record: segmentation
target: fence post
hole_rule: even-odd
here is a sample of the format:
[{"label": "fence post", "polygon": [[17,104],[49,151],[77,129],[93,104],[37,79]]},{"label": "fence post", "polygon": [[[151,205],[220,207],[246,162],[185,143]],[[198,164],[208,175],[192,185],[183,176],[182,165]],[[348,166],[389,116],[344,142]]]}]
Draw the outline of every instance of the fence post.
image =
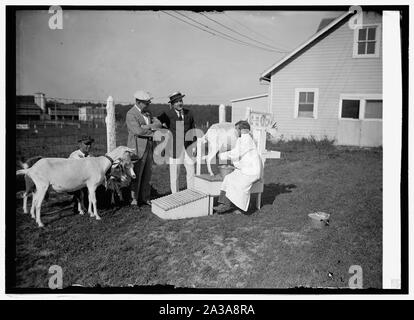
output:
[{"label": "fence post", "polygon": [[226,109],[224,104],[220,104],[219,107],[219,123],[227,122],[226,121]]},{"label": "fence post", "polygon": [[249,119],[250,121],[250,116],[252,109],[250,107],[246,107],[245,118],[246,121],[250,122]]},{"label": "fence post", "polygon": [[112,96],[109,96],[107,100],[106,111],[107,109],[107,115],[105,119],[106,124],[107,138],[107,152],[109,152],[116,148],[116,136],[115,115],[115,111],[114,102]]}]

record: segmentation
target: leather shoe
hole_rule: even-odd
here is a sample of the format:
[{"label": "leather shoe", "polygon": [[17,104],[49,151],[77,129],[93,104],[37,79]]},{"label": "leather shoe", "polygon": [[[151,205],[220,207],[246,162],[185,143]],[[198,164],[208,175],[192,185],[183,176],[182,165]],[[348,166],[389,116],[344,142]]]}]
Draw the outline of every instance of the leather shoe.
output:
[{"label": "leather shoe", "polygon": [[227,205],[223,204],[219,204],[218,206],[214,207],[213,206],[213,210],[217,213],[223,213],[231,209],[231,207]]},{"label": "leather shoe", "polygon": [[145,200],[147,201],[142,201],[142,204],[146,205],[151,206],[152,203],[151,200]]}]

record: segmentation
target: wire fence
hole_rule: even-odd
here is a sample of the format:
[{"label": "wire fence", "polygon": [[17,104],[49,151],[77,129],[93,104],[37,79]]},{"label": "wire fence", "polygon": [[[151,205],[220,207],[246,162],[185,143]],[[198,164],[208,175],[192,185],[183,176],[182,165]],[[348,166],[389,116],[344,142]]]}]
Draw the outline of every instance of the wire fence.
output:
[{"label": "wire fence", "polygon": [[[28,121],[25,125],[24,129],[16,129],[16,158],[24,160],[34,156],[51,157],[68,157],[73,151],[78,149],[78,141],[82,135],[89,135],[95,140],[91,149],[91,153],[96,156],[105,154],[107,150],[107,139],[106,126],[105,122],[62,121],[60,122],[34,121]],[[128,131],[125,122],[116,122],[116,146],[127,145]],[[206,132],[210,124],[208,121],[196,127]]]},{"label": "wire fence", "polygon": [[[95,155],[100,155],[105,154],[107,147],[106,127],[104,122],[98,123],[62,122],[58,123],[36,122],[32,121],[23,129],[16,130],[16,157],[19,159],[26,159],[34,156],[53,157],[68,157],[74,150],[78,149],[78,141],[82,135],[90,135],[95,141],[91,153]],[[117,132],[117,145],[126,145],[128,132],[124,123],[117,123],[116,134]]]}]

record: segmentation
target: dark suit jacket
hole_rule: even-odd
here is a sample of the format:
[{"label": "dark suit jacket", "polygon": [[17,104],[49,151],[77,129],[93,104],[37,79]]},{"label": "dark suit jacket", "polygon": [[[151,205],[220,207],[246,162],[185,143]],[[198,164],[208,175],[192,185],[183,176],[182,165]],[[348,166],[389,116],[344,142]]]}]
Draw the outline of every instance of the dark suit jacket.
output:
[{"label": "dark suit jacket", "polygon": [[[171,140],[167,145],[166,152],[174,158],[181,154],[182,146],[182,142],[178,144],[178,149],[177,146],[177,125],[180,121],[178,116],[174,108],[171,108],[170,110],[164,113],[160,116],[158,118],[162,124],[168,128],[172,134],[173,140],[171,144]],[[185,134],[191,129],[195,128],[194,118],[192,113],[190,109],[183,108],[184,120],[184,147],[187,148],[191,144],[198,138],[194,137],[192,141],[185,141]]]},{"label": "dark suit jacket", "polygon": [[[127,146],[130,148],[136,149],[136,153],[139,159],[141,159],[146,149],[147,143],[151,138],[152,141],[153,133],[149,128],[145,128],[146,122],[143,116],[135,105],[127,112],[126,119],[126,124],[129,132],[128,137],[128,141]],[[150,123],[159,123],[159,128],[161,126],[157,118],[153,118],[149,113]]]}]

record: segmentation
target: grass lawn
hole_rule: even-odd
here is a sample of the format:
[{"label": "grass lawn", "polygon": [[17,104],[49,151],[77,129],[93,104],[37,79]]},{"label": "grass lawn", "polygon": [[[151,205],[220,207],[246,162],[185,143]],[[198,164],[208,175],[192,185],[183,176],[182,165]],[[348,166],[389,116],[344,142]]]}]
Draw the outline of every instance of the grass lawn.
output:
[{"label": "grass lawn", "polygon": [[[16,271],[17,287],[47,287],[49,278],[48,269],[52,264],[63,267],[63,287],[79,284],[85,286],[116,286],[165,284],[190,288],[281,288],[304,287],[348,287],[350,265],[360,265],[363,269],[363,288],[382,288],[382,149],[338,149],[329,144],[301,142],[270,144],[267,148],[282,151],[282,159],[268,160],[265,167],[265,187],[262,199],[263,206],[260,211],[255,210],[249,215],[224,214],[191,219],[165,221],[152,214],[149,207],[145,207],[139,212],[128,205],[116,210],[101,211],[101,222],[85,216],[73,215],[71,209],[48,215],[46,211],[69,204],[67,196],[51,206],[54,200],[49,198],[49,208],[45,207],[43,216],[44,228],[40,229],[29,216],[22,213],[21,200],[16,200]],[[153,186],[159,194],[169,193],[168,166],[156,166],[153,173]],[[331,214],[330,225],[322,229],[313,228],[307,213],[322,211]],[[186,177],[183,173],[180,183],[184,186]]]}]

